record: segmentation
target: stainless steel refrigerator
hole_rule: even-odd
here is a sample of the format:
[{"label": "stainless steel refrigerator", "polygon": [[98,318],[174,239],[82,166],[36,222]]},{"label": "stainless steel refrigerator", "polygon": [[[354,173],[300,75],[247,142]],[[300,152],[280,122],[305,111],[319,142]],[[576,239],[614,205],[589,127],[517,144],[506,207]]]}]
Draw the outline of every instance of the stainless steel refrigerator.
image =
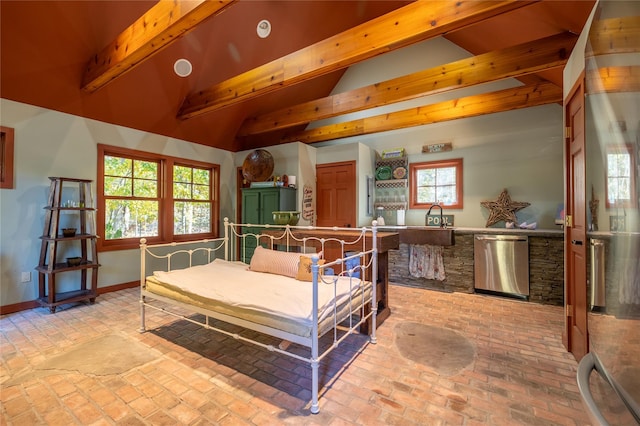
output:
[{"label": "stainless steel refrigerator", "polygon": [[[598,260],[598,256],[592,256],[590,290],[603,296],[591,298],[591,304],[588,316],[589,352],[579,363],[577,381],[582,398],[594,425],[640,425],[640,235],[636,233],[616,233],[604,238],[608,253],[603,259]],[[607,270],[600,274],[601,268],[605,264]],[[604,260],[603,265],[596,265]]]},{"label": "stainless steel refrigerator", "polygon": [[[585,122],[586,184],[590,194],[588,220],[590,227],[588,235],[591,241],[589,290],[591,294],[587,325],[588,331],[589,352],[579,362],[577,380],[582,399],[594,425],[640,425],[640,89],[629,81],[640,79],[640,38],[637,31],[637,24],[640,20],[640,2],[601,0],[596,4],[585,51]],[[615,88],[608,79],[619,71],[626,72],[630,80],[620,82]]]}]

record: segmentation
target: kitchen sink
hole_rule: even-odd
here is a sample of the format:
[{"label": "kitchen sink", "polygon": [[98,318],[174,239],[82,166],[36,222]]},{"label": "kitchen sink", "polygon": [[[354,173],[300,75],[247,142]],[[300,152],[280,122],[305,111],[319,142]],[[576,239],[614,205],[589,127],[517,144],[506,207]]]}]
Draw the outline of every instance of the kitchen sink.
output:
[{"label": "kitchen sink", "polygon": [[445,246],[451,246],[455,244],[454,233],[454,228],[420,227],[409,227],[405,229],[398,229],[400,243],[424,245]]}]

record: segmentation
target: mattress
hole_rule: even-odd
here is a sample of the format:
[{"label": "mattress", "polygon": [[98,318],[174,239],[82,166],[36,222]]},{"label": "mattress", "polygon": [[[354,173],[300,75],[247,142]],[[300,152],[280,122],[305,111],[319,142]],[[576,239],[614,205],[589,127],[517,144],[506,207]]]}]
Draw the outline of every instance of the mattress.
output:
[{"label": "mattress", "polygon": [[[273,328],[298,336],[306,338],[311,337],[313,321],[312,311],[313,291],[313,283],[279,275],[252,271],[248,270],[248,265],[240,262],[229,262],[217,259],[208,264],[169,272],[157,271],[146,279],[145,290],[180,302]],[[357,313],[363,302],[371,303],[371,283],[354,277],[342,276],[324,276],[318,286],[318,323],[319,335],[322,335],[334,327],[334,312],[339,324],[352,313]]]}]

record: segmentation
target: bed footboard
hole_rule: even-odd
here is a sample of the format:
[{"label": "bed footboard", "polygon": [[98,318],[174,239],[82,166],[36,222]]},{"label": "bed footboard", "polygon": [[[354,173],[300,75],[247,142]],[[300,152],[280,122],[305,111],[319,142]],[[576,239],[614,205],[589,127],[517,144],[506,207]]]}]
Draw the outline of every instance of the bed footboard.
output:
[{"label": "bed footboard", "polygon": [[[264,348],[308,363],[311,367],[312,381],[310,412],[319,413],[319,363],[337,346],[360,328],[367,328],[370,343],[376,343],[376,321],[378,306],[376,226],[355,231],[351,229],[344,230],[356,234],[350,239],[325,238],[321,233],[329,231],[336,232],[340,228],[281,227],[265,225],[257,232],[259,225],[233,224],[225,219],[225,233],[223,238],[195,242],[148,245],[141,239],[140,314],[140,332],[146,331],[145,308],[151,308]],[[212,274],[209,268],[227,268],[234,277],[227,280],[237,287],[241,285],[246,294],[254,294],[242,280],[240,271],[246,271],[247,265],[234,260],[241,249],[240,245],[248,238],[256,238],[256,244],[272,250],[270,255],[292,251],[301,256],[306,253],[311,259],[309,284],[304,285],[292,278],[275,276],[281,286],[291,285],[292,291],[309,291],[309,297],[292,299],[302,300],[301,311],[306,312],[304,306],[308,303],[310,307],[309,319],[292,320],[292,325],[287,324],[289,313],[270,317],[243,310],[241,302],[228,307],[215,299],[208,299],[209,289],[198,287],[197,273],[205,273],[209,276],[223,277],[222,269]],[[267,344],[218,327],[212,319],[235,325],[274,337],[287,344]],[[330,261],[319,256],[332,243],[341,248],[340,256]],[[290,343],[308,347],[309,355],[305,357],[287,347]],[[182,313],[185,309],[189,312],[202,314],[205,318],[202,322]],[[318,340],[325,335],[333,341],[321,349]],[[295,233],[300,229],[317,235],[301,237]],[[216,291],[224,291],[224,280],[215,285]],[[241,229],[252,229],[251,235],[241,234]],[[274,274],[264,273],[261,278],[273,279]],[[258,272],[250,271],[254,280]],[[289,297],[294,293],[279,292]],[[302,266],[300,258],[299,271]]]}]

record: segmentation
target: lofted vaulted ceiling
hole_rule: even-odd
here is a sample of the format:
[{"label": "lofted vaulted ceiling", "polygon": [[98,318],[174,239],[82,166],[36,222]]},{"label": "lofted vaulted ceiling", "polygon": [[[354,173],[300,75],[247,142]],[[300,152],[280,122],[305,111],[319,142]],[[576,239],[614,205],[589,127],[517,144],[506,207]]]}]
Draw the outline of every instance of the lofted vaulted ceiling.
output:
[{"label": "lofted vaulted ceiling", "polygon": [[[294,141],[312,143],[509,110],[562,102],[562,70],[595,2],[590,0],[504,1],[347,1],[162,1],[0,1],[1,47],[0,97],[227,150],[236,151]],[[435,37],[442,37],[471,53],[468,58],[342,93],[331,93],[347,68],[362,61]],[[523,85],[512,89],[460,97],[450,102],[430,103],[427,96],[508,78],[517,78]],[[366,113],[372,108],[424,97],[424,106],[378,115]],[[193,64],[193,72],[187,77],[176,76],[172,65],[182,57]],[[270,21],[273,30],[268,38],[259,38],[255,29],[262,19]],[[363,119],[340,120],[341,115],[364,110]],[[333,123],[313,127],[314,122],[333,117]]]}]

